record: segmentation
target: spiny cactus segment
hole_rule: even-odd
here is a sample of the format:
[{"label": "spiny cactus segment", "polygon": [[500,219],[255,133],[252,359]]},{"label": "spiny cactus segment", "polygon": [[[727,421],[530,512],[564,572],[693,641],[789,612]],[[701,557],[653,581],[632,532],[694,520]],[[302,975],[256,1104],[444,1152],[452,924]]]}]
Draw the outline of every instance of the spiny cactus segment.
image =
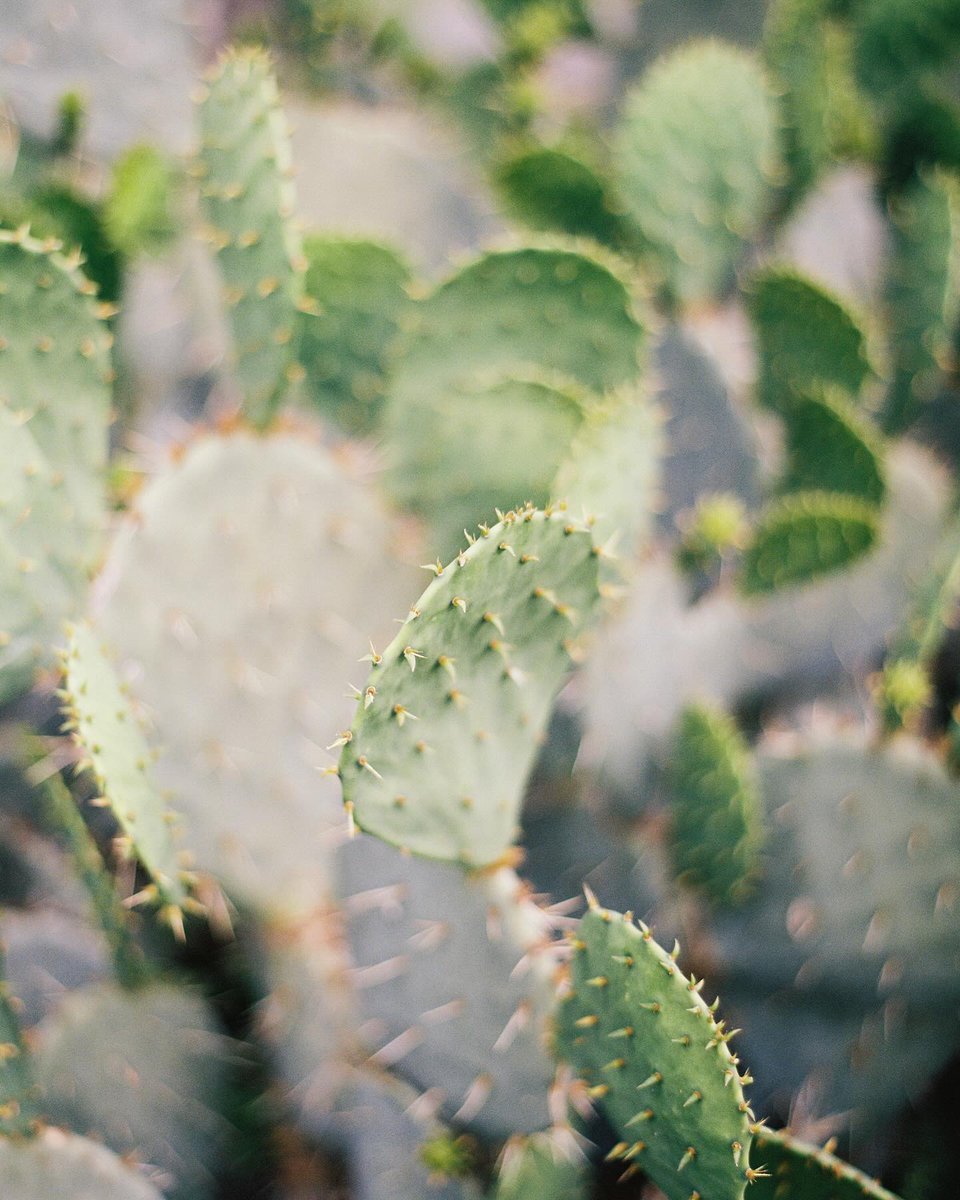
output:
[{"label": "spiny cactus segment", "polygon": [[763,831],[760,797],[748,749],[734,722],[719,710],[699,704],[686,707],[677,724],[668,772],[671,804],[673,861],[680,880],[702,889],[712,901],[721,905],[740,902],[752,892],[759,871]]},{"label": "spiny cactus segment", "polygon": [[303,268],[300,243],[292,222],[294,206],[287,124],[279,104],[277,87],[268,55],[256,48],[225,51],[202,87],[199,113],[201,145],[196,167],[208,240],[216,251],[232,325],[236,380],[243,409],[255,422],[268,422],[289,385],[301,377],[302,369],[291,360]]},{"label": "spiny cactus segment", "polygon": [[561,1000],[557,1014],[556,1053],[572,1064],[588,1086],[588,1091],[612,1124],[618,1139],[609,1156],[625,1165],[627,1175],[643,1170],[671,1200],[690,1200],[691,1196],[713,1197],[717,1200],[741,1200],[749,1183],[765,1174],[762,1162],[750,1160],[754,1120],[742,1089],[749,1080],[729,1046],[733,1033],[700,996],[701,981],[685,977],[676,963],[679,946],[670,955],[654,941],[646,925],[635,926],[631,917],[599,908],[591,897],[591,907],[571,937],[573,951],[569,994]]},{"label": "spiny cactus segment", "polygon": [[502,1153],[492,1200],[584,1200],[590,1193],[588,1173],[576,1147],[558,1144],[555,1135],[548,1132],[525,1137],[517,1137],[508,1142]]},{"label": "spiny cactus segment", "polygon": [[305,372],[305,388],[316,406],[350,434],[368,435],[377,428],[392,363],[391,351],[410,301],[406,289],[410,279],[410,267],[393,248],[375,242],[314,235],[305,240],[304,253],[307,265],[304,281],[305,299],[297,319],[296,355]]},{"label": "spiny cactus segment", "polygon": [[182,925],[182,910],[191,904],[173,833],[172,816],[153,778],[154,755],[112,665],[91,624],[73,625],[64,659],[65,678],[64,709],[67,728],[86,756],[83,764],[91,770],[105,806],[110,807],[124,834],[130,855],[138,858],[152,879],[144,898],[158,901],[163,915],[176,929]]},{"label": "spiny cactus segment", "polygon": [[771,266],[757,273],[750,282],[747,303],[757,342],[759,365],[757,396],[762,405],[784,413],[788,412],[795,393],[807,394],[814,385],[834,385],[851,398],[856,398],[871,372],[866,338],[860,323],[842,302],[818,284],[787,267]]},{"label": "spiny cactus segment", "polygon": [[0,1148],[6,1138],[20,1139],[32,1135],[36,1127],[36,1088],[27,1056],[15,1010],[15,1002],[4,974],[3,949],[0,945]]},{"label": "spiny cactus segment", "polygon": [[708,300],[720,296],[733,282],[734,269],[747,240],[756,233],[770,208],[772,188],[778,179],[777,118],[774,97],[758,64],[741,50],[717,41],[688,44],[655,63],[626,102],[616,149],[615,163],[622,200],[648,249],[648,259],[670,295],[681,302]]},{"label": "spiny cactus segment", "polygon": [[429,566],[436,578],[411,609],[409,619],[382,654],[376,652],[352,727],[341,736],[340,770],[344,800],[359,828],[416,853],[479,868],[503,858],[514,840],[523,787],[556,693],[567,674],[578,636],[588,627],[598,600],[598,556],[591,534],[564,511],[541,511],[530,507],[508,513],[449,564]]},{"label": "spiny cactus segment", "polygon": [[820,491],[857,497],[870,504],[880,504],[886,496],[883,443],[874,427],[861,415],[841,391],[834,389],[796,396],[784,414],[787,460],[778,486],[782,492]]},{"label": "spiny cactus segment", "polygon": [[879,520],[876,507],[849,496],[818,492],[800,492],[788,495],[768,506],[758,521],[741,563],[740,586],[746,595],[755,595],[802,583],[850,564],[867,553],[878,542]]},{"label": "spiny cactus segment", "polygon": [[865,1175],[836,1157],[827,1149],[821,1149],[796,1140],[786,1132],[775,1132],[764,1128],[758,1132],[753,1142],[752,1156],[765,1162],[769,1175],[759,1180],[750,1193],[751,1200],[897,1200],[896,1196]]},{"label": "spiny cactus segment", "polygon": [[106,1148],[89,1139],[53,1128],[44,1130],[40,1136],[24,1144],[0,1139],[0,1177],[3,1181],[5,1200],[95,1200],[161,1200],[161,1194],[135,1167],[128,1165]]}]

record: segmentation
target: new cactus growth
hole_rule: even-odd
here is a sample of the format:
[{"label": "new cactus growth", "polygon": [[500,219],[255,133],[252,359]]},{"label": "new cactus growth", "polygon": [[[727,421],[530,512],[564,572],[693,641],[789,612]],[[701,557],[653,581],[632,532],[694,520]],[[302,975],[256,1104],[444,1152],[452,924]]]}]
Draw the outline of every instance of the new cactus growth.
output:
[{"label": "new cactus growth", "polygon": [[588,530],[564,511],[542,512],[531,507],[508,512],[498,524],[482,528],[477,539],[450,564],[430,567],[436,577],[412,608],[409,619],[382,653],[375,653],[352,727],[341,735],[343,746],[339,768],[345,802],[358,826],[408,851],[478,867],[501,860],[514,840],[522,791],[555,695],[568,672],[577,638],[588,626],[598,599],[596,546]]},{"label": "new cactus growth", "polygon": [[624,1163],[628,1173],[644,1170],[671,1200],[690,1200],[691,1196],[711,1196],[723,1200],[742,1200],[749,1182],[764,1174],[763,1165],[750,1159],[754,1120],[742,1089],[749,1081],[728,1045],[733,1034],[700,995],[702,981],[685,977],[677,964],[677,951],[670,955],[655,942],[646,926],[633,924],[632,917],[602,909],[593,902],[572,936],[571,989],[559,1004],[555,1047],[559,1056],[571,1062],[614,1127],[617,1140],[610,1156]]},{"label": "new cactus growth", "polygon": [[784,492],[822,491],[855,496],[871,504],[880,504],[885,497],[886,485],[881,439],[869,423],[839,391],[795,397],[785,415],[787,461],[778,486]]}]

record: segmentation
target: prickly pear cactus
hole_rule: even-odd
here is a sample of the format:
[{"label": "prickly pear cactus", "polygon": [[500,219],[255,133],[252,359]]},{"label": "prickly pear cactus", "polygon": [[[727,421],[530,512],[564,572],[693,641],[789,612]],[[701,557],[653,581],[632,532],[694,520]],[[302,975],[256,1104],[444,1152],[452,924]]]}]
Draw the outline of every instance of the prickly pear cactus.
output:
[{"label": "prickly pear cactus", "polygon": [[35,1085],[27,1062],[25,1050],[9,987],[3,969],[4,964],[2,950],[0,948],[0,1145],[4,1138],[22,1138],[32,1134],[36,1122]]},{"label": "prickly pear cactus", "polygon": [[778,486],[782,492],[822,491],[855,496],[871,504],[881,504],[886,494],[883,444],[877,432],[842,393],[834,389],[795,397],[785,415],[786,451],[787,460]]},{"label": "prickly pear cactus", "polygon": [[167,749],[158,766],[158,780],[171,789],[183,818],[184,838],[201,869],[213,872],[228,890],[260,911],[313,906],[326,896],[330,851],[347,828],[332,785],[318,784],[318,771],[330,762],[329,748],[351,717],[350,684],[361,678],[370,637],[385,634],[411,588],[411,576],[397,563],[400,536],[359,477],[320,446],[289,435],[261,438],[239,431],[226,437],[201,438],[144,489],[105,569],[100,625],[130,668],[135,691],[151,712],[158,741]]},{"label": "prickly pear cactus", "polygon": [[512,1139],[504,1148],[493,1193],[493,1200],[581,1200],[589,1194],[588,1173],[575,1145],[561,1145],[553,1132]]},{"label": "prickly pear cactus", "polygon": [[451,860],[477,868],[501,859],[514,840],[523,786],[556,694],[569,669],[577,638],[588,627],[599,596],[596,546],[588,530],[564,511],[542,512],[531,507],[507,513],[494,527],[483,527],[477,539],[451,563],[432,567],[436,577],[411,610],[409,618],[382,654],[376,652],[353,725],[340,736],[343,747],[339,768],[344,800],[358,826],[395,845],[429,857]]},{"label": "prickly pear cactus", "polygon": [[3,1181],[5,1200],[161,1200],[161,1193],[141,1174],[104,1147],[91,1140],[55,1129],[46,1129],[36,1138],[22,1144],[0,1139],[0,1177]]},{"label": "prickly pear cactus", "polygon": [[687,44],[655,63],[626,101],[618,138],[615,160],[620,195],[647,249],[646,257],[670,295],[681,303],[717,298],[732,285],[735,267],[747,241],[757,233],[771,204],[771,191],[778,175],[777,120],[774,96],[757,61],[739,49],[718,41]]},{"label": "prickly pear cactus", "polygon": [[206,238],[215,249],[232,326],[238,398],[247,414],[261,424],[270,418],[299,369],[292,371],[292,350],[303,269],[299,240],[292,224],[294,208],[288,132],[269,58],[261,49],[228,50],[215,65],[201,89],[199,116],[201,144],[195,168],[207,227]]},{"label": "prickly pear cactus", "polygon": [[571,937],[573,948],[569,994],[559,1002],[555,1052],[572,1064],[588,1085],[588,1092],[609,1119],[619,1140],[610,1155],[648,1174],[670,1200],[687,1200],[692,1195],[741,1200],[749,1183],[763,1174],[762,1164],[751,1161],[752,1116],[741,1087],[750,1080],[727,1045],[732,1036],[699,994],[703,982],[681,974],[674,954],[668,954],[654,941],[645,925],[635,926],[631,917],[592,906]]},{"label": "prickly pear cactus", "polygon": [[154,756],[99,636],[90,624],[73,625],[64,660],[67,726],[84,753],[104,803],[112,810],[128,843],[129,852],[140,860],[153,881],[152,895],[172,923],[182,923],[182,910],[188,899],[186,883],[172,829],[173,816],[153,776]]},{"label": "prickly pear cactus", "polygon": [[895,1196],[866,1175],[843,1162],[826,1149],[819,1149],[796,1140],[786,1132],[774,1132],[764,1128],[757,1133],[753,1145],[753,1155],[764,1160],[769,1174],[758,1181],[750,1195],[757,1200],[898,1200]]},{"label": "prickly pear cactus", "polygon": [[703,705],[691,705],[683,712],[677,726],[668,774],[671,802],[673,859],[679,879],[701,889],[711,900],[722,905],[741,901],[752,893],[759,871],[763,832],[760,798],[748,750],[734,723],[720,711]]}]

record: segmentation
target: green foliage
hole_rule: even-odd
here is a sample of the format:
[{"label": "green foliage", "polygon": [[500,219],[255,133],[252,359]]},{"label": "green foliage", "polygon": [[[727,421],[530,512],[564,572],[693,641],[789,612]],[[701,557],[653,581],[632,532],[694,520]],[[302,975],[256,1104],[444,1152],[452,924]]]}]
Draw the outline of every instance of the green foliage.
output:
[{"label": "green foliage", "polygon": [[780,492],[820,491],[857,497],[871,504],[881,504],[886,494],[886,485],[882,442],[874,429],[842,392],[835,390],[824,390],[805,395],[797,394],[784,413],[787,461],[778,483]]},{"label": "green foliage", "polygon": [[617,182],[625,205],[646,244],[648,261],[671,296],[684,303],[716,299],[728,290],[745,244],[758,232],[771,204],[771,189],[778,177],[775,100],[757,63],[743,51],[719,42],[689,43],[654,64],[626,102],[616,153]]},{"label": "green foliage", "polygon": [[711,572],[721,567],[724,559],[744,545],[749,533],[749,526],[744,505],[738,496],[720,493],[704,495],[698,502],[685,529],[678,553],[678,563],[685,572]]},{"label": "green foliage", "polygon": [[391,364],[391,351],[409,304],[406,288],[410,280],[410,268],[392,248],[374,242],[314,236],[305,239],[304,252],[307,263],[304,285],[307,301],[298,317],[296,355],[306,373],[305,385],[311,400],[349,434],[366,435],[377,429]]},{"label": "green foliage", "polygon": [[884,99],[915,86],[920,79],[948,63],[960,43],[960,12],[953,0],[873,0],[856,6],[854,12],[857,70],[863,85]]},{"label": "green foliage", "polygon": [[741,565],[740,586],[746,595],[756,595],[804,582],[848,565],[864,555],[875,545],[879,535],[878,513],[873,506],[848,496],[818,492],[796,492],[771,503],[758,520]]},{"label": "green foliage", "polygon": [[895,1196],[866,1175],[843,1162],[827,1150],[805,1144],[784,1133],[764,1129],[758,1132],[753,1144],[753,1155],[766,1164],[769,1174],[758,1181],[750,1195],[757,1200],[898,1200]]},{"label": "green foliage", "polygon": [[668,954],[654,941],[645,925],[635,926],[631,917],[593,907],[581,920],[573,938],[570,993],[559,1004],[555,1050],[588,1082],[589,1092],[612,1124],[619,1139],[610,1155],[645,1171],[670,1200],[689,1200],[690,1192],[725,1200],[740,1200],[757,1165],[749,1167],[752,1132],[750,1112],[741,1087],[745,1081],[728,1046],[730,1035],[698,993],[702,983],[684,977],[676,963],[676,953]]},{"label": "green foliage", "polygon": [[154,255],[165,250],[177,233],[173,207],[177,178],[173,165],[161,152],[146,143],[127,150],[114,164],[110,190],[104,204],[104,222],[113,244],[126,256],[132,258],[140,254]]},{"label": "green foliage", "polygon": [[4,1200],[161,1200],[161,1194],[134,1168],[94,1141],[55,1129],[47,1129],[37,1138],[23,1144],[0,1140],[0,1177],[4,1180]]},{"label": "green foliage", "polygon": [[746,744],[733,721],[720,711],[703,705],[691,705],[682,712],[675,733],[668,776],[671,804],[673,861],[679,880],[702,889],[713,902],[721,905],[740,902],[750,894],[760,870],[760,853],[764,839],[759,791]]},{"label": "green foliage", "polygon": [[343,734],[340,767],[344,799],[359,827],[389,842],[425,856],[481,867],[499,860],[513,843],[524,783],[557,691],[568,673],[576,637],[588,626],[598,600],[597,559],[591,534],[562,511],[547,513],[530,508],[509,512],[448,566],[435,565],[436,578],[412,608],[408,620],[381,655],[376,655],[352,728]]},{"label": "green foliage", "polygon": [[509,213],[532,229],[594,239],[597,243],[615,247],[622,244],[626,235],[622,217],[604,179],[583,160],[558,147],[534,147],[516,152],[496,167],[495,182]]},{"label": "green foliage", "polygon": [[36,1089],[9,989],[3,970],[3,955],[0,947],[0,1153],[6,1138],[20,1139],[33,1134],[36,1122]]},{"label": "green foliage", "polygon": [[756,338],[759,363],[757,397],[764,406],[786,413],[796,393],[806,394],[814,385],[834,385],[852,398],[857,397],[871,371],[865,334],[859,322],[840,300],[819,285],[786,267],[772,266],[759,272],[751,279],[746,299]]}]

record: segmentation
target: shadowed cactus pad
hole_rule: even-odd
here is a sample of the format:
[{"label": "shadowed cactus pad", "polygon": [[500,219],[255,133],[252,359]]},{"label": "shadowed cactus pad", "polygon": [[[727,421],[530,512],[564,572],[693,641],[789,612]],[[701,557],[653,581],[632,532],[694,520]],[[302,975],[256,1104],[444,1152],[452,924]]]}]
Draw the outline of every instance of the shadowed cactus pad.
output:
[{"label": "shadowed cactus pad", "polygon": [[821,491],[856,496],[871,504],[880,504],[885,497],[886,489],[882,441],[873,427],[856,410],[842,392],[834,390],[795,397],[785,414],[787,462],[778,487],[783,492]]},{"label": "shadowed cactus pad", "polygon": [[642,924],[639,930],[630,917],[592,906],[573,935],[570,992],[560,1003],[557,1016],[556,1053],[575,1067],[620,1139],[611,1155],[645,1172],[673,1200],[699,1195],[717,1200],[741,1200],[759,1165],[750,1166],[751,1119],[737,1060],[728,1047],[729,1035],[699,994],[700,983],[682,976],[675,955],[665,953]]},{"label": "shadowed cactus pad", "polygon": [[16,1143],[0,1140],[0,1177],[3,1181],[4,1200],[161,1200],[161,1194],[134,1168],[125,1164],[110,1151],[90,1140],[55,1129],[47,1129],[37,1138],[25,1143]]},{"label": "shadowed cactus pad", "polygon": [[616,161],[621,199],[648,247],[648,257],[670,293],[682,302],[712,299],[729,287],[739,255],[766,215],[778,169],[775,101],[758,63],[740,49],[718,42],[690,43],[655,63],[626,101],[618,139]]},{"label": "shadowed cactus pad", "polygon": [[209,240],[216,251],[232,323],[236,380],[244,410],[261,423],[271,416],[287,386],[302,271],[301,248],[292,223],[294,202],[287,126],[268,55],[257,49],[227,50],[203,85],[199,115],[201,147],[196,169]]},{"label": "shadowed cactus pad", "polygon": [[752,1156],[765,1163],[769,1175],[757,1181],[757,1185],[750,1193],[752,1200],[897,1200],[897,1197],[864,1174],[835,1157],[832,1153],[795,1140],[787,1133],[762,1129],[755,1137]]},{"label": "shadowed cactus pad", "polygon": [[760,865],[760,850],[763,838],[760,798],[747,746],[732,720],[720,711],[701,705],[690,705],[681,716],[674,739],[668,776],[671,795],[673,860],[680,879],[702,889],[717,904],[737,903],[751,893]]},{"label": "shadowed cactus pad", "polygon": [[521,151],[503,162],[496,170],[495,181],[510,213],[533,229],[590,238],[600,244],[615,246],[624,239],[623,217],[616,210],[605,180],[588,165],[573,155],[559,148],[536,147]]},{"label": "shadowed cactus pad", "polygon": [[598,600],[597,557],[591,535],[562,511],[547,513],[529,508],[510,513],[447,566],[435,565],[436,578],[412,608],[410,617],[382,655],[376,653],[352,728],[342,735],[341,775],[344,799],[360,828],[418,854],[480,867],[503,857],[514,839],[522,790],[556,694],[569,671],[575,639],[587,627]]},{"label": "shadowed cactus pad", "polygon": [[591,1181],[585,1164],[575,1146],[559,1145],[554,1134],[545,1133],[511,1139],[504,1150],[491,1200],[584,1200],[591,1192]]},{"label": "shadowed cactus pad", "polygon": [[3,947],[0,945],[0,1145],[5,1137],[19,1138],[29,1135],[33,1130],[36,1116],[34,1084],[8,984],[5,977]]}]

